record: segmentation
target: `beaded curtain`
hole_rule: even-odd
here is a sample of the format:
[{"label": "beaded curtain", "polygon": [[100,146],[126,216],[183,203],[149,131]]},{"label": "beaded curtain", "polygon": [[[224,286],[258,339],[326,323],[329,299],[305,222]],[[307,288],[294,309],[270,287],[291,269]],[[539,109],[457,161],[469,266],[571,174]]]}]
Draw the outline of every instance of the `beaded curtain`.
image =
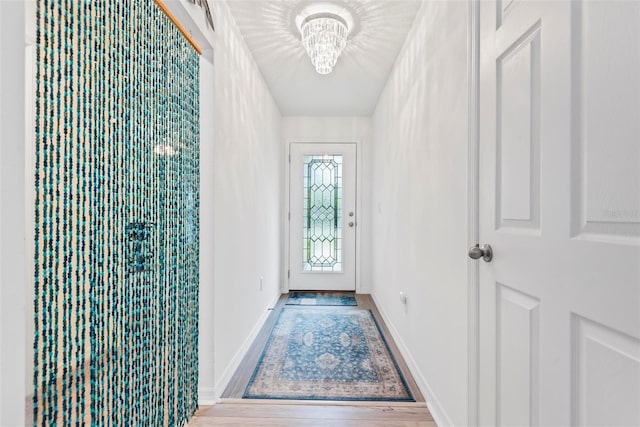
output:
[{"label": "beaded curtain", "polygon": [[34,425],[90,425],[125,426],[182,425],[197,410],[199,222],[199,56],[154,2],[134,0],[39,0],[37,13],[35,265]]}]

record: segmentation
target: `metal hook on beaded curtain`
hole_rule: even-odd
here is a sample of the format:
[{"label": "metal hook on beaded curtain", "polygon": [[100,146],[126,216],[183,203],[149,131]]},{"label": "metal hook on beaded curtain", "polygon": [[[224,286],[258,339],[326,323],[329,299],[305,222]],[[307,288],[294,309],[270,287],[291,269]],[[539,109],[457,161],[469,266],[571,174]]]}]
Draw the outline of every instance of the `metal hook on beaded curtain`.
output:
[{"label": "metal hook on beaded curtain", "polygon": [[192,37],[187,31],[184,27],[175,17],[161,0],[155,0],[157,4],[160,8],[167,16],[185,37],[198,53],[201,55],[202,53],[201,49]]}]

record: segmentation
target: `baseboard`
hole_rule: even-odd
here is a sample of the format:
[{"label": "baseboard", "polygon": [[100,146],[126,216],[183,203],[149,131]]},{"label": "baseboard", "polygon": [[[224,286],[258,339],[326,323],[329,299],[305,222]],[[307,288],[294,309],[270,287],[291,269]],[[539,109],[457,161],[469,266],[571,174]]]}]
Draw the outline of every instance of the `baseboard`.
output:
[{"label": "baseboard", "polygon": [[454,424],[444,410],[425,378],[422,372],[419,368],[407,346],[401,337],[397,329],[384,310],[384,308],[376,297],[375,293],[371,292],[371,296],[382,317],[384,322],[391,333],[392,337],[406,362],[420,390],[425,397],[428,408],[434,420],[438,426],[453,426]]},{"label": "baseboard", "polygon": [[203,387],[198,389],[198,406],[211,406],[217,403],[218,400],[216,396],[216,389],[211,387]]},{"label": "baseboard", "polygon": [[395,408],[399,407],[422,408],[428,408],[425,402],[384,401],[351,401],[347,400],[343,401],[323,400],[298,400],[276,399],[250,399],[228,398],[221,398],[218,403],[221,404],[238,404],[247,405],[250,401],[250,404],[271,405],[285,406],[288,405],[315,406],[345,406],[356,407],[360,406],[371,407],[376,407]]},{"label": "baseboard", "polygon": [[[252,329],[250,333],[227,366],[223,374],[220,379],[216,384],[214,394],[215,396],[214,403],[217,403],[243,359],[249,350],[253,342],[256,338],[271,312],[271,310],[266,310],[264,312]],[[274,307],[278,301],[281,294],[278,294],[269,307]]]},{"label": "baseboard", "polygon": [[28,395],[27,395],[25,399],[25,426],[33,426],[34,424],[34,394],[32,393]]}]

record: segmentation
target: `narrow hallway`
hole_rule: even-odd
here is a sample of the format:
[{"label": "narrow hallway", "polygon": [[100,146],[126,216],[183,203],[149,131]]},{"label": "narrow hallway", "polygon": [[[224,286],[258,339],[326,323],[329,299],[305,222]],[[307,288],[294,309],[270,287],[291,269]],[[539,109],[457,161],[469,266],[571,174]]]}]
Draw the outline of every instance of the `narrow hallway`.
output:
[{"label": "narrow hallway", "polygon": [[[193,426],[201,425],[506,426],[640,426],[640,169],[640,0],[152,0],[0,0],[0,425]],[[293,290],[354,292],[359,306],[315,307],[288,305],[283,299]]]}]

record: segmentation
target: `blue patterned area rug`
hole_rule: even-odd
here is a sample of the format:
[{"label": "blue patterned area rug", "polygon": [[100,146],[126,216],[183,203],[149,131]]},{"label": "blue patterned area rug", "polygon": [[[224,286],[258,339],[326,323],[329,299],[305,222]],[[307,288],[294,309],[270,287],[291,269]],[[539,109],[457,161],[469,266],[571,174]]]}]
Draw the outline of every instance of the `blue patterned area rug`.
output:
[{"label": "blue patterned area rug", "polygon": [[355,295],[353,292],[311,292],[293,291],[290,292],[285,304],[288,305],[300,305],[345,306],[357,306]]},{"label": "blue patterned area rug", "polygon": [[381,332],[379,327],[370,310],[350,308],[333,308],[289,307],[282,310],[242,398],[269,399],[318,400],[372,401],[415,401]]}]

